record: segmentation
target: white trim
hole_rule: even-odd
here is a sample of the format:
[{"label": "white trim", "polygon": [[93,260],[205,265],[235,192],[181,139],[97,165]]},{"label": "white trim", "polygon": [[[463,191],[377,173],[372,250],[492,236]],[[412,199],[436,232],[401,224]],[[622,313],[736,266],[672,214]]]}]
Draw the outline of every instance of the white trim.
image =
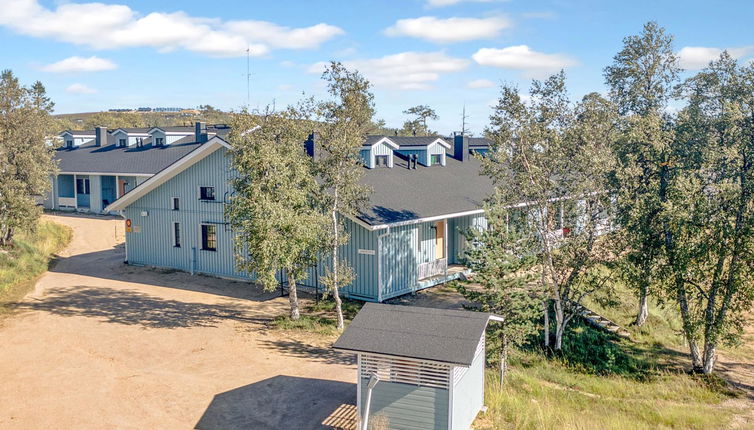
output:
[{"label": "white trim", "polygon": [[378,276],[378,284],[377,299],[378,303],[382,303],[382,292],[383,288],[382,281],[382,239],[390,234],[390,227],[388,226],[385,233],[377,236],[377,254]]},{"label": "white trim", "polygon": [[185,156],[156,174],[145,181],[108,206],[104,211],[108,211],[122,210],[135,201],[158,187],[197,162],[205,158],[222,147],[229,149],[232,148],[224,140],[215,136]]},{"label": "white trim", "polygon": [[60,171],[57,175],[88,175],[111,176],[121,176],[144,177],[149,177],[154,176],[154,174],[134,173],[117,173],[95,172],[76,172]]},{"label": "white trim", "polygon": [[119,132],[125,134],[129,137],[150,137],[149,133],[147,132],[129,132],[121,128],[119,128],[112,131],[108,132],[110,135],[114,135]]},{"label": "white trim", "polygon": [[384,137],[382,138],[376,142],[370,145],[362,145],[371,149],[372,148],[379,144],[384,143],[386,144],[395,150],[399,148],[399,145],[394,142],[388,137]]},{"label": "white trim", "polygon": [[459,217],[476,214],[483,213],[485,212],[484,209],[476,209],[476,210],[447,214],[404,221],[373,226],[367,227],[371,230],[377,230],[386,228],[391,227],[396,227],[417,224],[425,222],[434,221]]},{"label": "white trim", "polygon": [[[181,248],[182,246],[181,241],[183,234],[183,233],[180,221],[173,221],[171,225],[171,229],[172,247],[175,248]],[[176,239],[175,230],[176,232],[175,226],[178,225],[179,235],[178,239],[179,239],[178,243],[176,245]]]},{"label": "white trim", "polygon": [[454,371],[456,367],[463,367],[461,366],[451,366],[449,370],[448,381],[448,415],[447,420],[448,424],[448,428],[453,428],[453,409],[454,391],[454,387],[455,383],[454,376],[455,372]]},{"label": "white trim", "polygon": [[361,358],[362,354],[357,352],[357,417],[356,428],[359,429],[361,428],[361,401],[362,383],[360,375],[361,371]]}]

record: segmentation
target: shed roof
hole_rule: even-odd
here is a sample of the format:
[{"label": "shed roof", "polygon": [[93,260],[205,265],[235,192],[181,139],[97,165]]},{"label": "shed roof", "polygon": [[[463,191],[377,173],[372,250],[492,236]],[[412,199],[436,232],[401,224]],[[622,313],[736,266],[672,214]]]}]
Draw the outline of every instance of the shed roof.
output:
[{"label": "shed roof", "polygon": [[341,350],[381,354],[470,366],[473,361],[477,346],[484,332],[490,317],[488,313],[372,303],[366,303],[332,347]]}]

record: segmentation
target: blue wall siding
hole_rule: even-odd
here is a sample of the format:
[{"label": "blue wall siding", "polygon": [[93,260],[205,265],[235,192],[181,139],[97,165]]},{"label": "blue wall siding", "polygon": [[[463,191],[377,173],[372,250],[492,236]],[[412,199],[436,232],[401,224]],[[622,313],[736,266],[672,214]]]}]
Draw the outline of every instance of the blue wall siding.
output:
[{"label": "blue wall siding", "polygon": [[369,168],[374,168],[373,164],[370,162],[372,161],[371,154],[371,150],[369,149],[363,149],[360,151],[360,155],[365,166]]},{"label": "blue wall siding", "polygon": [[[391,382],[379,382],[373,389],[370,408],[370,423],[376,422],[376,417],[381,416],[388,421],[386,428],[393,429],[418,430],[425,430],[444,429],[448,428],[449,394],[448,390],[439,388],[423,387],[407,384]],[[360,406],[364,409],[366,402],[368,379],[362,378],[361,382],[362,386]],[[363,417],[365,411],[361,411]]]},{"label": "blue wall siding", "polygon": [[72,175],[61,174],[57,176],[58,186],[58,196],[61,197],[70,198],[74,197],[74,180]]},{"label": "blue wall siding", "polygon": [[483,348],[475,357],[469,369],[460,377],[458,381],[454,381],[453,394],[453,407],[452,417],[453,429],[468,429],[471,425],[484,403],[484,368],[485,356]]},{"label": "blue wall siding", "polygon": [[400,149],[400,148],[394,151],[406,157],[409,157],[415,154],[418,156],[418,163],[428,167],[429,162],[426,150],[414,150]]},{"label": "blue wall siding", "polygon": [[[348,243],[339,249],[339,260],[345,260],[353,268],[356,276],[351,284],[342,288],[341,291],[344,296],[373,301],[378,300],[377,281],[378,277],[377,248],[377,233],[367,230],[349,219],[343,219],[345,229],[350,235]],[[323,254],[316,268],[309,269],[309,278],[305,283],[322,291],[324,287],[321,280],[331,266],[331,256]],[[374,255],[370,255],[369,251],[374,251]],[[359,254],[359,250],[366,251]]]},{"label": "blue wall siding", "polygon": [[[134,232],[126,234],[129,263],[175,268],[189,272],[192,268],[197,272],[230,277],[245,277],[246,274],[236,270],[233,249],[233,238],[229,228],[225,226],[223,199],[230,194],[229,177],[229,159],[225,156],[226,150],[218,150],[208,156],[189,169],[185,170],[156,189],[137,200],[124,211],[124,216],[132,220]],[[216,226],[217,236],[217,251],[201,250],[201,223],[209,223]],[[199,186],[215,186],[216,202],[199,201]],[[181,231],[181,248],[172,247],[172,228],[174,222],[179,222]],[[172,211],[172,197],[178,197],[180,201],[180,210]],[[145,210],[147,216],[141,216]]]}]

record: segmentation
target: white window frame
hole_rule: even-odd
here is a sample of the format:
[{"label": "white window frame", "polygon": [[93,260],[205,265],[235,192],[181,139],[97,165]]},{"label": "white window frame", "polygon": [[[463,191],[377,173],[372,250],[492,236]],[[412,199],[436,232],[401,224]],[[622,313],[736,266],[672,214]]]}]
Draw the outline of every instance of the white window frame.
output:
[{"label": "white window frame", "polygon": [[[216,224],[208,223],[199,223],[199,249],[203,251],[217,252],[219,244],[218,231]],[[202,235],[202,226],[211,226],[215,228],[215,248],[213,249],[204,248],[204,241]]]},{"label": "white window frame", "polygon": [[[176,221],[172,223],[171,233],[172,245],[175,248],[181,248],[182,231],[181,227],[181,223]],[[179,234],[177,238],[176,235],[176,226],[178,226],[178,230]]]},{"label": "white window frame", "polygon": [[[197,189],[197,195],[199,200],[204,201],[217,201],[217,190],[215,186],[213,185],[199,185]],[[203,199],[202,196],[202,188],[212,188],[213,190],[213,199]]]}]

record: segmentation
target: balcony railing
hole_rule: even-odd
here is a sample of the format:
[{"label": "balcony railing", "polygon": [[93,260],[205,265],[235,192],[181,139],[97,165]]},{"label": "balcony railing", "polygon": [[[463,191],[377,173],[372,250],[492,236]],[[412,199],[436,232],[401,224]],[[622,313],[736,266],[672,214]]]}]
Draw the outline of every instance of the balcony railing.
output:
[{"label": "balcony railing", "polygon": [[76,198],[74,197],[58,197],[58,206],[71,207],[76,207]]},{"label": "balcony railing", "polygon": [[419,264],[417,270],[417,279],[420,280],[440,275],[445,275],[447,271],[448,265],[447,258],[443,258],[441,259],[437,259],[432,261]]}]

